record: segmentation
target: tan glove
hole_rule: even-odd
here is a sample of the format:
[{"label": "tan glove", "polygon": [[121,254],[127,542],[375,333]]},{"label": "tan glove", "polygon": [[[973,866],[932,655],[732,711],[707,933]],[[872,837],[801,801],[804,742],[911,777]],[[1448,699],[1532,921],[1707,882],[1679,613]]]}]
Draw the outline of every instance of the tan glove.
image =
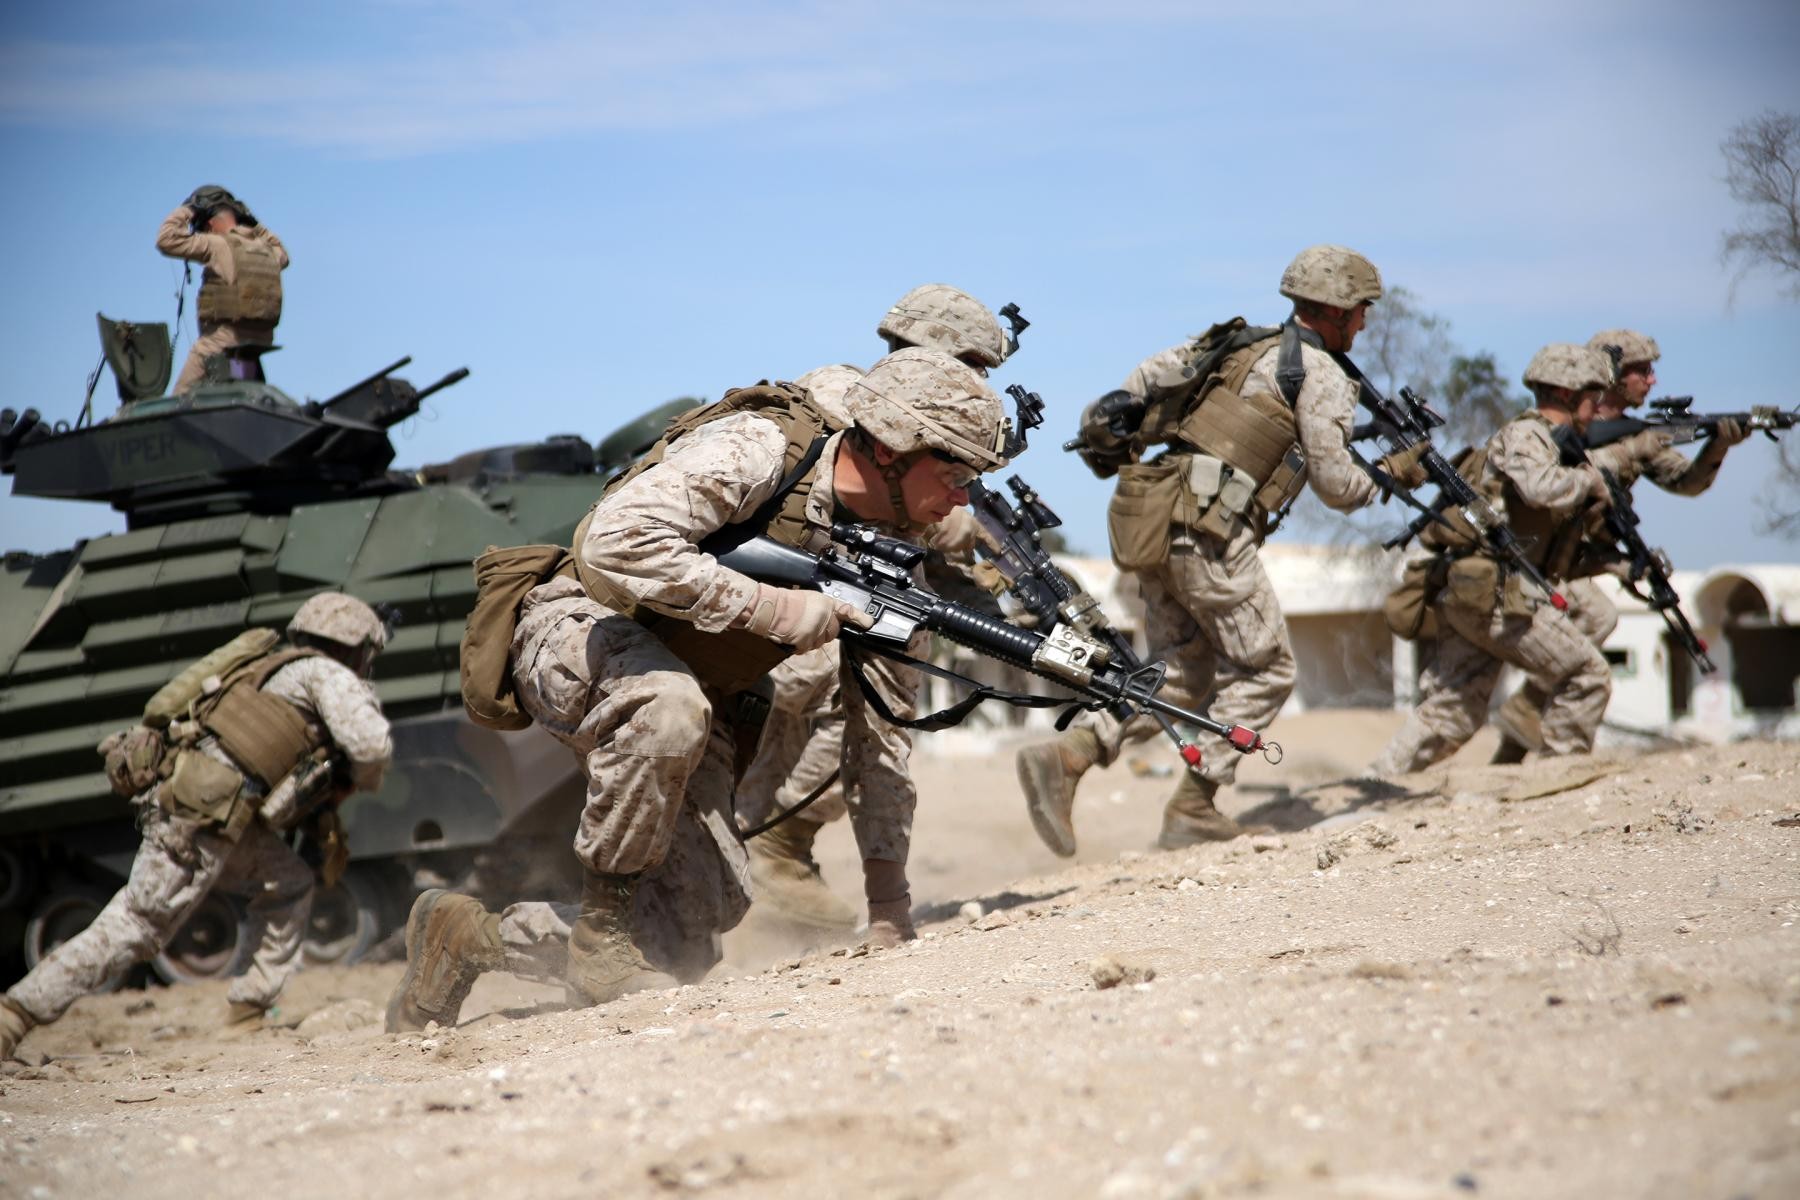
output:
[{"label": "tan glove", "polygon": [[1383,456],[1376,464],[1378,468],[1408,490],[1416,489],[1427,482],[1428,476],[1420,461],[1431,446],[1428,441],[1422,441],[1407,449]]},{"label": "tan glove", "polygon": [[1622,453],[1635,463],[1646,464],[1653,459],[1672,444],[1672,437],[1665,431],[1658,429],[1645,429],[1624,439],[1619,445]]},{"label": "tan glove", "polygon": [[868,628],[873,622],[867,614],[820,592],[758,584],[758,591],[748,606],[733,620],[732,625],[804,653],[834,641],[842,627]]},{"label": "tan glove", "polygon": [[926,544],[950,560],[966,560],[972,555],[980,527],[974,515],[966,508],[952,509],[943,521],[929,528],[925,536]]},{"label": "tan glove", "polygon": [[1708,447],[1718,446],[1722,449],[1741,443],[1749,437],[1751,432],[1735,419],[1723,418],[1718,422],[1715,435],[1709,440]]}]

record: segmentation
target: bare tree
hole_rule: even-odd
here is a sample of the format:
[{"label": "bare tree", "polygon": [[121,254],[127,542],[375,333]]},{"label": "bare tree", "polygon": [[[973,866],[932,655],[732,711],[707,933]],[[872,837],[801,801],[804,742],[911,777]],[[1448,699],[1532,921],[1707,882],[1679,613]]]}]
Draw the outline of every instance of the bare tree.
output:
[{"label": "bare tree", "polygon": [[1721,256],[1726,263],[1737,263],[1733,285],[1757,268],[1769,268],[1787,279],[1781,286],[1786,294],[1800,300],[1800,113],[1783,113],[1771,110],[1736,126],[1720,146],[1727,165],[1725,181],[1731,194],[1745,209],[1740,225],[1722,237]]},{"label": "bare tree", "polygon": [[[1720,146],[1727,165],[1725,181],[1733,198],[1743,206],[1744,214],[1738,228],[1722,237],[1721,256],[1725,263],[1736,263],[1732,288],[1755,269],[1770,268],[1782,279],[1782,293],[1800,300],[1800,114],[1770,110],[1735,127]],[[1784,443],[1776,473],[1777,485],[1763,496],[1764,528],[1788,539],[1800,538],[1800,454]]]}]

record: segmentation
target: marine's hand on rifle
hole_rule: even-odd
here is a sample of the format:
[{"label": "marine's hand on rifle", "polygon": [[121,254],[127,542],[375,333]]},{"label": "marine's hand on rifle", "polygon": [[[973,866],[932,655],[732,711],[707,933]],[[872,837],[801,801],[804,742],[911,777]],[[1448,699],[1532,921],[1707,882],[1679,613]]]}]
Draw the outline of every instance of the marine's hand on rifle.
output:
[{"label": "marine's hand on rifle", "polygon": [[1752,430],[1732,417],[1723,417],[1718,421],[1715,434],[1710,444],[1725,448],[1741,443],[1750,436]]},{"label": "marine's hand on rifle", "polygon": [[1583,462],[1580,468],[1589,478],[1589,493],[1593,504],[1602,510],[1612,508],[1612,498],[1611,487],[1608,480],[1601,470],[1591,463]]},{"label": "marine's hand on rifle", "polygon": [[780,644],[790,645],[803,654],[834,641],[844,626],[866,630],[873,623],[869,615],[822,592],[780,587],[759,583],[757,592],[750,603],[732,622],[733,627],[743,629]]},{"label": "marine's hand on rifle", "polygon": [[1429,480],[1429,474],[1421,461],[1432,448],[1430,441],[1421,441],[1411,446],[1383,456],[1377,462],[1377,467],[1397,483],[1411,491],[1422,486]]}]

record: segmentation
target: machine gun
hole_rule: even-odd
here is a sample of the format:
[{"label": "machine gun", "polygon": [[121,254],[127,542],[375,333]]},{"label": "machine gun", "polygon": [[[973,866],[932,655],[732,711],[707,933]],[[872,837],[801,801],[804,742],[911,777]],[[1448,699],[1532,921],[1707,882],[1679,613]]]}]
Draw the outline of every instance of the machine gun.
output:
[{"label": "machine gun", "polygon": [[1501,556],[1511,568],[1532,582],[1559,612],[1568,610],[1567,600],[1555,590],[1526,556],[1523,545],[1487,499],[1432,447],[1430,430],[1444,425],[1444,418],[1408,387],[1401,387],[1398,403],[1380,394],[1344,355],[1335,356],[1359,386],[1359,402],[1371,413],[1373,420],[1352,430],[1352,440],[1373,437],[1391,454],[1423,444],[1426,448],[1419,462],[1441,493],[1439,508],[1423,506],[1395,481],[1372,467],[1368,468],[1381,484],[1422,512],[1402,533],[1384,543],[1384,548],[1403,547],[1432,523],[1460,532],[1442,513],[1443,507],[1455,507],[1488,549]]},{"label": "machine gun", "polygon": [[327,413],[385,429],[415,414],[426,398],[459,382],[469,374],[468,367],[459,368],[421,389],[416,389],[404,379],[390,378],[391,374],[412,361],[409,354],[318,404],[314,413]]},{"label": "machine gun", "polygon": [[[1006,581],[1008,590],[1044,629],[1072,628],[1078,634],[1102,645],[1110,661],[1127,673],[1144,669],[1129,640],[1110,621],[1096,599],[1060,570],[1041,543],[1041,531],[1061,525],[1060,519],[1021,477],[1013,474],[1006,483],[1017,501],[1017,507],[978,480],[969,485],[970,502],[974,515],[997,549],[977,545]],[[1280,762],[1281,745],[1263,740],[1255,730],[1202,718],[1192,723],[1220,737],[1242,754],[1262,750],[1271,762]],[[1201,750],[1182,735],[1166,712],[1149,710],[1190,768],[1199,769]],[[1121,719],[1131,714],[1129,703],[1112,706]]]},{"label": "machine gun", "polygon": [[1800,408],[1786,412],[1773,406],[1757,406],[1746,412],[1698,413],[1692,411],[1694,396],[1656,398],[1649,402],[1650,412],[1642,417],[1621,417],[1591,422],[1582,439],[1590,449],[1606,446],[1647,429],[1666,431],[1674,444],[1684,444],[1716,435],[1720,422],[1733,420],[1747,431],[1760,431],[1772,441],[1778,441],[1777,432],[1790,429],[1800,422]]},{"label": "machine gun", "polygon": [[[1610,504],[1603,515],[1604,529],[1621,558],[1626,573],[1620,578],[1626,590],[1662,617],[1671,635],[1689,654],[1704,673],[1713,673],[1717,668],[1708,655],[1706,643],[1697,634],[1681,606],[1681,599],[1669,580],[1673,569],[1665,551],[1648,547],[1638,531],[1640,519],[1636,513],[1629,492],[1611,471],[1595,466],[1608,488]],[[1585,440],[1572,425],[1561,425],[1552,432],[1565,466],[1592,465]]]},{"label": "machine gun", "polygon": [[[715,554],[719,563],[760,582],[819,590],[866,613],[874,622],[866,631],[845,627],[841,640],[971,685],[975,692],[958,705],[923,722],[907,722],[895,717],[865,683],[865,693],[884,720],[925,728],[940,728],[958,721],[981,700],[992,699],[1024,707],[1114,708],[1152,712],[1245,741],[1244,750],[1260,748],[1254,731],[1220,724],[1158,697],[1167,670],[1163,663],[1118,662],[1111,647],[1064,622],[1045,632],[1025,629],[940,597],[914,584],[913,573],[924,556],[924,548],[878,534],[865,526],[840,524],[832,526],[832,540],[850,549],[848,555],[833,548],[817,556],[761,536],[704,548]],[[918,632],[934,632],[992,659],[1033,672],[1073,690],[1079,698],[1072,702],[1055,697],[1001,691],[919,662],[906,654],[906,646]]]}]

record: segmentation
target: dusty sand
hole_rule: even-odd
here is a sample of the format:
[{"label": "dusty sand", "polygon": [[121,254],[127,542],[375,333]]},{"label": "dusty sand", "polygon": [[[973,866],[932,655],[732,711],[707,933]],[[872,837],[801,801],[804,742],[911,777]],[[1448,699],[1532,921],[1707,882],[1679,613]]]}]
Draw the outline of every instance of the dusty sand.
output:
[{"label": "dusty sand", "polygon": [[[571,1012],[555,990],[492,976],[479,981],[457,1029],[390,1038],[378,1023],[397,965],[315,970],[298,976],[272,1028],[233,1041],[218,1035],[222,983],[87,998],[0,1069],[0,1197],[358,1196],[1069,1197],[1800,1197],[1800,750],[1790,744],[1637,752],[1501,770],[1455,764],[1386,790],[1331,783],[1370,758],[1395,721],[1389,713],[1332,713],[1282,722],[1285,765],[1250,764],[1222,805],[1277,832],[1180,853],[1144,853],[1170,781],[1117,768],[1086,780],[1076,812],[1083,851],[1071,865],[1049,855],[1024,820],[1006,740],[973,757],[924,759],[913,877],[925,938],[894,952],[782,950],[756,916],[728,940],[728,963],[701,985]],[[855,895],[848,829],[824,836],[826,876]],[[1490,741],[1454,761],[1480,763]]]}]

